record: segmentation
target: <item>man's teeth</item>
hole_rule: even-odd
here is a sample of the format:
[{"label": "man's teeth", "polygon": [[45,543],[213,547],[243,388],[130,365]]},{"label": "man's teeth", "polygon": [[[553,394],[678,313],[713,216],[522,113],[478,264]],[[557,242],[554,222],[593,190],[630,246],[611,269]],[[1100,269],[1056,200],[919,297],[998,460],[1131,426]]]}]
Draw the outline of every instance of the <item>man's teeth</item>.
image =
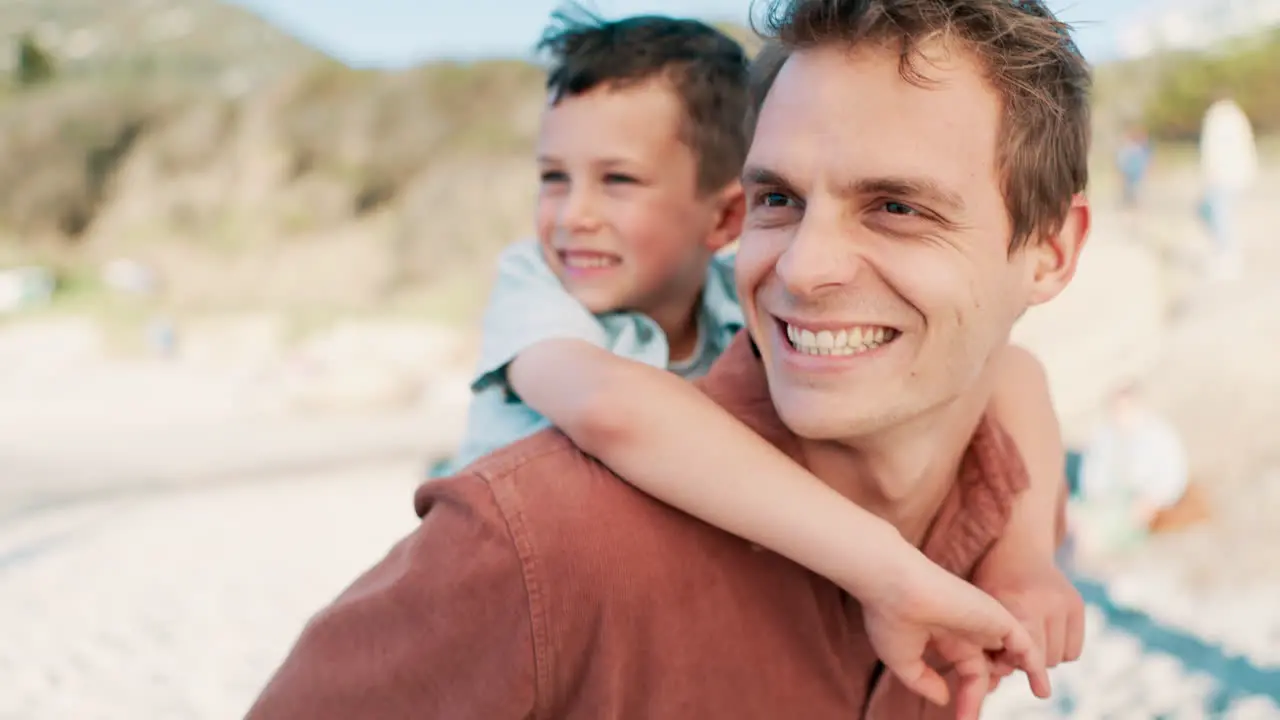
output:
[{"label": "man's teeth", "polygon": [[897,337],[898,332],[890,328],[869,326],[852,327],[835,331],[823,330],[816,332],[787,324],[786,329],[788,338],[795,349],[802,353],[812,355],[852,355],[868,351],[884,345]]}]

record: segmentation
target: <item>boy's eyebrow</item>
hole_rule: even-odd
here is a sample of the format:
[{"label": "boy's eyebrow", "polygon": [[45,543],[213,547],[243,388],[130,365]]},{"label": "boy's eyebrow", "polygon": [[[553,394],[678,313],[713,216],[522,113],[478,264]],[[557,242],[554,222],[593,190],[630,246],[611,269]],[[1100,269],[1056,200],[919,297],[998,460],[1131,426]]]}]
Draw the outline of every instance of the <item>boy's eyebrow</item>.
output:
[{"label": "boy's eyebrow", "polygon": [[[637,164],[636,161],[627,158],[617,157],[606,157],[593,160],[591,164],[601,167],[610,168],[620,166],[633,166]],[[536,161],[540,164],[560,164],[564,161],[559,157],[548,155],[538,155]]]}]

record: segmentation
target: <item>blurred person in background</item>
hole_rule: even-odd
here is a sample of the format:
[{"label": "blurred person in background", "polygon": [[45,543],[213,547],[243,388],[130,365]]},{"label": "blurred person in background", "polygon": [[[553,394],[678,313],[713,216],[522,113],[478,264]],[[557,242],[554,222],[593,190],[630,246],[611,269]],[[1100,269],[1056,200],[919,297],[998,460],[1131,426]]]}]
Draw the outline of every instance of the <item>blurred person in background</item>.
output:
[{"label": "blurred person in background", "polygon": [[1112,395],[1105,418],[1095,430],[1082,458],[1079,496],[1072,513],[1076,546],[1088,556],[1103,556],[1135,547],[1152,532],[1177,529],[1202,519],[1205,512],[1202,497],[1190,483],[1188,457],[1181,436],[1170,422],[1143,403],[1136,385],[1128,384]]},{"label": "blurred person in background", "polygon": [[1241,253],[1235,233],[1235,213],[1239,196],[1253,184],[1258,171],[1258,159],[1253,130],[1247,115],[1228,93],[1220,92],[1205,114],[1202,123],[1199,147],[1202,184],[1201,216],[1207,227],[1214,248],[1209,270],[1213,276],[1228,279],[1238,276],[1242,270]]},{"label": "blurred person in background", "polygon": [[1151,157],[1151,147],[1145,128],[1134,125],[1127,129],[1121,141],[1117,156],[1117,165],[1122,181],[1122,205],[1126,210],[1136,208],[1140,199],[1140,190],[1149,168]]}]

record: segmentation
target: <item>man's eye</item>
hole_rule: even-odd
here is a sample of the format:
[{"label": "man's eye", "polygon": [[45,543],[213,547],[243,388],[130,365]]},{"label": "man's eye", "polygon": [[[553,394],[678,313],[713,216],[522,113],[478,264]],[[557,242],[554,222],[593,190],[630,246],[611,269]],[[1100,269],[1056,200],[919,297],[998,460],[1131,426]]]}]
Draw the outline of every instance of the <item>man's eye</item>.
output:
[{"label": "man's eye", "polygon": [[756,204],[762,207],[773,208],[785,208],[791,206],[792,200],[787,194],[773,191],[758,193],[756,197]]},{"label": "man's eye", "polygon": [[897,215],[905,215],[910,216],[919,215],[919,212],[910,206],[900,202],[892,201],[888,201],[883,204],[883,209],[890,214]]},{"label": "man's eye", "polygon": [[633,184],[638,182],[635,178],[627,175],[614,173],[612,174],[607,174],[604,179],[607,184]]},{"label": "man's eye", "polygon": [[542,183],[556,183],[567,182],[568,178],[567,174],[562,171],[542,171],[540,178]]}]

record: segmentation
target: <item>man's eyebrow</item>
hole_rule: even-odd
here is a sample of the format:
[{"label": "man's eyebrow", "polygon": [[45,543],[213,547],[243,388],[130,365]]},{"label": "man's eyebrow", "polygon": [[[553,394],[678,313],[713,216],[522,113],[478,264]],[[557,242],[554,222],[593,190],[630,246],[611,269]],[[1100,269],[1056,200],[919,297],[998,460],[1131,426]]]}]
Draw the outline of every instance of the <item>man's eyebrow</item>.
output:
[{"label": "man's eyebrow", "polygon": [[741,178],[742,185],[763,185],[789,189],[793,187],[792,183],[779,173],[762,166],[749,166],[744,167]]},{"label": "man's eyebrow", "polygon": [[879,177],[861,179],[849,184],[845,194],[852,195],[872,195],[877,194],[897,197],[918,199],[952,211],[962,211],[966,206],[960,194],[945,187],[930,179],[905,177]]}]

